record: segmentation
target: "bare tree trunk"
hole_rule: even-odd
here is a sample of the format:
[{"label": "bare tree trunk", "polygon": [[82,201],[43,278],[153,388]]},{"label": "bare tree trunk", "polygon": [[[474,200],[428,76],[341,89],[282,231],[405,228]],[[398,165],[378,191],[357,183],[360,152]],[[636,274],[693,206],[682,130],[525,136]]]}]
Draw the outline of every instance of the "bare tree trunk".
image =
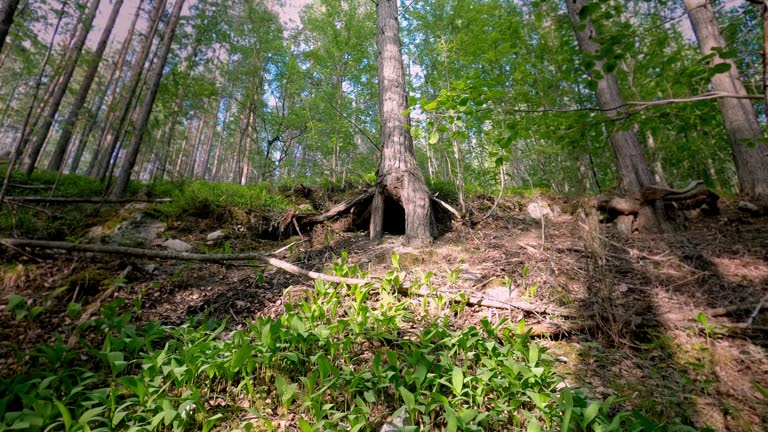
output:
[{"label": "bare tree trunk", "polygon": [[398,5],[396,0],[379,0],[377,6],[377,26],[378,74],[380,106],[380,132],[382,152],[377,174],[378,179],[371,211],[370,233],[371,239],[378,240],[383,236],[384,196],[388,195],[401,204],[405,212],[405,243],[413,245],[430,243],[436,233],[435,221],[432,212],[430,194],[415,158],[412,138],[410,132],[410,117],[403,114],[407,108],[407,97],[398,21]]},{"label": "bare tree trunk", "polygon": [[62,78],[53,95],[47,110],[42,119],[42,123],[32,144],[26,161],[25,172],[26,175],[31,175],[36,166],[38,157],[48,136],[65,94],[76,68],[78,60],[86,41],[96,15],[100,0],[91,0],[83,22],[66,63],[62,72]]},{"label": "bare tree trunk", "polygon": [[221,153],[224,142],[226,135],[226,126],[229,121],[230,112],[230,108],[227,108],[225,114],[221,129],[220,136],[218,142],[213,164],[210,173],[210,181],[216,181],[217,177]]},{"label": "bare tree trunk", "polygon": [[94,176],[100,159],[106,151],[103,147],[105,144],[105,137],[113,118],[115,111],[113,103],[118,94],[120,89],[119,84],[122,80],[124,69],[124,64],[127,58],[131,43],[132,42],[137,23],[140,17],[144,0],[140,0],[135,12],[119,53],[115,67],[110,75],[108,83],[104,90],[104,97],[108,94],[106,101],[101,103],[106,109],[104,116],[96,142],[96,146],[87,170],[87,175]]},{"label": "bare tree trunk", "polygon": [[105,144],[103,148],[104,152],[99,159],[96,169],[96,177],[103,181],[109,168],[110,161],[116,149],[122,127],[127,120],[129,116],[130,109],[140,83],[145,64],[149,56],[152,45],[165,4],[167,0],[157,0],[151,14],[149,27],[146,33],[146,37],[140,51],[136,56],[131,72],[130,80],[126,86],[126,91],[124,97],[118,106],[118,112],[116,116],[112,117],[113,121],[111,136]]},{"label": "bare tree trunk", "polygon": [[28,108],[21,128],[11,154],[10,160],[6,169],[6,174],[0,192],[0,207],[2,207],[9,182],[15,167],[24,149],[26,135],[30,120],[35,107],[36,101],[49,60],[53,50],[56,37],[65,13],[66,5],[66,1],[63,1],[61,6],[45,57],[44,58],[34,85],[32,99]]},{"label": "bare tree trunk", "polygon": [[20,1],[21,0],[5,0],[2,6],[0,6],[0,50],[1,52],[13,22],[15,13]]},{"label": "bare tree trunk", "polygon": [[79,88],[76,98],[66,118],[62,124],[62,130],[47,167],[48,170],[56,171],[60,170],[66,153],[69,146],[75,124],[83,107],[86,102],[111,35],[116,21],[123,4],[123,0],[115,0],[109,17],[99,40],[88,68]]},{"label": "bare tree trunk", "polygon": [[[741,193],[768,207],[768,146],[762,141],[763,135],[752,103],[748,99],[719,98],[718,103],[731,146]],[[722,59],[716,50],[728,48],[722,36],[713,10],[708,0],[685,0],[685,5],[702,53],[706,55],[715,54],[710,63],[714,66],[720,64],[727,64],[731,67],[726,72],[715,74],[711,79],[713,90],[732,94],[746,95],[746,91],[739,75],[738,69],[733,59]]]},{"label": "bare tree trunk", "polygon": [[125,194],[131,175],[135,163],[138,155],[144,131],[149,120],[163,74],[165,65],[167,60],[180,18],[184,0],[177,0],[168,24],[160,47],[160,53],[151,75],[148,92],[146,96],[140,113],[135,124],[134,133],[130,144],[126,149],[126,158],[117,176],[117,180],[112,194],[116,197],[120,197]]},{"label": "bare tree trunk", "polygon": [[[630,194],[638,193],[642,188],[653,184],[652,176],[644,156],[642,147],[636,133],[632,130],[616,130],[611,132],[609,137],[616,165],[619,171],[620,183],[620,188],[623,193]],[[624,105],[624,100],[620,93],[615,74],[604,70],[605,60],[596,59],[595,64],[595,70],[600,72],[596,90],[598,105],[611,118],[620,118],[625,114],[625,110],[617,107]],[[595,56],[601,48],[600,44],[594,40],[597,38],[596,30],[588,16],[582,20],[578,14],[589,0],[565,0],[571,21],[579,46],[584,53],[590,56]]]}]

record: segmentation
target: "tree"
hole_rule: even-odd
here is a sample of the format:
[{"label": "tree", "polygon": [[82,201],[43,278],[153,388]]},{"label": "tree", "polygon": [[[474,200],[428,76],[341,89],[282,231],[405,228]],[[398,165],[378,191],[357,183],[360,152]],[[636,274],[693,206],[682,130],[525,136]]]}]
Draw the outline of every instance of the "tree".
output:
[{"label": "tree", "polygon": [[381,158],[377,172],[377,183],[371,210],[370,235],[374,241],[382,237],[386,195],[401,204],[405,212],[405,243],[413,245],[431,243],[436,230],[431,207],[431,197],[422,173],[415,159],[413,141],[410,132],[410,116],[406,114],[407,98],[399,29],[397,0],[379,0],[377,7],[377,37],[380,119]]},{"label": "tree", "polygon": [[149,88],[146,95],[135,123],[133,136],[126,150],[125,159],[117,175],[113,196],[120,197],[125,194],[139,151],[144,132],[150,117],[163,73],[180,18],[184,0],[177,0],[159,47],[160,52],[149,77]]},{"label": "tree", "polygon": [[13,23],[15,12],[21,0],[5,0],[2,6],[0,6],[0,52],[1,52],[8,34]]},{"label": "tree", "polygon": [[[742,193],[764,206],[768,206],[768,147],[762,139],[763,135],[752,103],[748,99],[726,98],[719,98],[718,103],[733,155],[740,188]],[[747,92],[742,82],[735,61],[726,53],[727,47],[725,41],[721,34],[714,12],[708,0],[685,0],[685,6],[701,51],[706,56],[711,56],[710,63],[715,73],[711,79],[712,88],[717,91],[746,97]]]},{"label": "tree", "polygon": [[49,133],[67,90],[70,82],[74,74],[77,63],[93,23],[100,0],[91,0],[85,16],[65,64],[60,81],[51,99],[49,106],[42,119],[42,123],[37,131],[37,135],[31,145],[24,169],[26,175],[30,176],[36,166],[38,158]]},{"label": "tree", "polygon": [[[594,62],[594,67],[590,74],[596,83],[596,91],[598,106],[610,119],[620,119],[626,112],[616,77],[611,67],[605,67],[609,64],[601,55],[601,44],[596,40],[598,36],[595,28],[589,16],[590,9],[585,7],[589,0],[566,0],[568,13],[577,39],[578,44],[584,55]],[[616,166],[618,170],[621,191],[626,194],[635,194],[645,187],[653,184],[653,177],[644,156],[641,144],[635,131],[631,129],[625,130],[618,129],[611,132],[609,138]]]},{"label": "tree", "polygon": [[74,131],[75,124],[82,109],[86,102],[108,43],[109,38],[113,30],[116,21],[123,4],[123,0],[115,0],[110,15],[96,47],[93,57],[79,88],[75,101],[62,125],[62,130],[47,167],[48,170],[60,170]]},{"label": "tree", "polygon": [[[156,0],[150,16],[150,22],[146,33],[144,42],[136,55],[128,82],[125,86],[125,93],[122,99],[117,101],[117,112],[115,116],[110,117],[112,124],[105,124],[97,145],[101,152],[93,156],[95,161],[89,168],[89,173],[103,182],[109,170],[110,161],[114,154],[120,137],[120,131],[128,118],[135,95],[141,81],[142,72],[150,52],[153,40],[166,4],[166,0]],[[107,133],[111,129],[111,136]]]}]

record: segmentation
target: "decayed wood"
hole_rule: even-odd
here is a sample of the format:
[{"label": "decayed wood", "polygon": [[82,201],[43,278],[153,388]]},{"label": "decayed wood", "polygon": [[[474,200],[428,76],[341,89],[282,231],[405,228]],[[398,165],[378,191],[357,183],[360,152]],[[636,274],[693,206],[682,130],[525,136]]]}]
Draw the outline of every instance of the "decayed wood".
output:
[{"label": "decayed wood", "polygon": [[166,251],[105,245],[81,244],[66,242],[19,239],[0,239],[0,243],[9,247],[26,247],[40,249],[57,249],[61,250],[107,254],[125,255],[146,258],[152,258],[209,262],[236,261],[257,260],[293,274],[314,279],[319,279],[335,283],[362,284],[368,283],[368,280],[333,276],[311,271],[304,270],[293,264],[258,253],[232,254],[200,254],[184,252]]},{"label": "decayed wood", "polygon": [[63,204],[124,204],[136,202],[143,203],[157,203],[170,202],[173,200],[169,198],[149,199],[145,198],[121,199],[90,198],[84,197],[12,197],[10,196],[5,198],[6,201],[20,203],[40,203]]},{"label": "decayed wood", "polygon": [[619,216],[620,215],[631,215],[636,214],[642,206],[640,202],[634,199],[617,197],[610,197],[602,195],[597,198],[596,207],[599,211],[611,215]]},{"label": "decayed wood", "polygon": [[298,216],[300,223],[305,224],[313,224],[320,223],[338,216],[349,210],[356,205],[364,201],[373,197],[374,191],[371,188],[364,193],[349,199],[335,206],[323,214],[311,216]]},{"label": "decayed wood", "polygon": [[717,210],[717,203],[720,197],[714,192],[705,186],[703,181],[697,180],[691,182],[686,188],[679,190],[657,186],[649,186],[642,189],[636,198],[611,197],[603,195],[597,197],[595,207],[602,213],[608,215],[608,219],[612,220],[619,216],[628,215],[636,215],[645,207],[657,201],[676,202],[681,209],[694,209],[705,205],[712,210]]}]

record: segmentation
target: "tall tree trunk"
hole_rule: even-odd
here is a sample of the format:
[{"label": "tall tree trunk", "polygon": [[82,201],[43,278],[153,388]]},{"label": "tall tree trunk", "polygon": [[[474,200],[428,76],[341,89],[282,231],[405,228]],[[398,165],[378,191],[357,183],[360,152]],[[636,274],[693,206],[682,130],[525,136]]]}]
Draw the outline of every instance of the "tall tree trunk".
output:
[{"label": "tall tree trunk", "polygon": [[56,37],[64,16],[67,2],[63,1],[61,6],[53,32],[51,36],[50,42],[37,77],[33,86],[33,90],[32,99],[25,115],[22,126],[14,145],[9,163],[6,169],[6,175],[3,181],[2,187],[0,189],[0,207],[2,207],[9,182],[12,175],[13,171],[23,152],[25,144],[25,135],[27,135],[27,129],[37,101],[37,97],[39,93],[44,75],[54,47]]},{"label": "tall tree trunk", "polygon": [[378,179],[371,211],[370,233],[371,239],[378,240],[383,236],[383,227],[385,194],[401,204],[405,212],[405,243],[412,245],[430,243],[436,233],[435,223],[431,207],[431,197],[422,173],[415,159],[413,141],[410,132],[410,119],[408,114],[403,115],[407,108],[407,99],[398,20],[398,4],[396,0],[379,0],[377,6],[377,31],[376,40],[378,55],[378,73],[380,113],[380,137],[382,152],[377,174]]},{"label": "tall tree trunk", "polygon": [[7,36],[13,23],[15,12],[21,0],[4,0],[4,2],[0,8],[0,51],[2,51]]},{"label": "tall tree trunk", "polygon": [[62,78],[53,95],[47,110],[42,119],[42,123],[32,144],[26,161],[25,174],[30,176],[36,166],[38,157],[48,136],[65,94],[76,68],[78,60],[86,41],[96,15],[100,0],[91,0],[78,34],[62,72]]},{"label": "tall tree trunk", "polygon": [[47,169],[56,171],[60,170],[71,139],[75,124],[83,107],[86,102],[108,43],[110,37],[123,4],[123,0],[115,0],[110,15],[94,52],[93,57],[79,88],[75,101],[62,125],[62,130],[48,164]]},{"label": "tall tree trunk", "polygon": [[138,155],[143,134],[150,117],[164,69],[178,25],[184,0],[177,0],[161,43],[159,56],[153,69],[149,83],[150,87],[146,96],[140,113],[135,124],[134,133],[130,144],[126,149],[126,156],[122,166],[118,173],[113,196],[120,197],[125,194],[131,175],[132,171]]},{"label": "tall tree trunk", "polygon": [[[761,139],[763,135],[752,104],[748,99],[720,98],[718,103],[731,146],[741,192],[764,206],[768,206],[768,146]],[[685,0],[685,5],[702,53],[706,55],[715,54],[711,61],[712,66],[725,63],[731,66],[728,71],[714,75],[711,80],[712,86],[715,91],[741,95],[747,95],[736,65],[733,59],[724,59],[714,50],[727,49],[726,43],[720,32],[714,12],[708,0]]]},{"label": "tall tree trunk", "polygon": [[[615,161],[619,174],[621,191],[626,194],[633,194],[639,192],[642,188],[653,184],[653,180],[650,170],[643,154],[642,146],[634,130],[616,130],[611,132],[609,137]],[[621,108],[624,104],[615,75],[603,70],[604,60],[595,57],[595,70],[600,72],[596,90],[598,106],[611,118],[619,118],[625,114],[625,110]],[[587,56],[596,57],[602,45],[595,41],[597,37],[595,28],[588,16],[583,21],[578,15],[588,0],[565,0],[571,21],[580,48]]]},{"label": "tall tree trunk", "polygon": [[[137,23],[141,15],[144,0],[140,0],[120,49],[115,66],[110,75],[107,86],[105,86],[99,109],[103,106],[105,111],[99,130],[96,146],[90,162],[86,172],[90,177],[95,175],[100,157],[107,151],[102,147],[105,145],[105,137],[116,111],[113,104],[115,99],[119,94],[120,86],[124,72],[124,66],[133,38]],[[98,114],[92,120],[96,121]]]},{"label": "tall tree trunk", "polygon": [[[157,0],[151,14],[149,27],[147,30],[145,40],[141,48],[134,61],[129,82],[125,85],[126,90],[123,98],[118,106],[118,112],[112,119],[111,134],[106,134],[108,137],[103,147],[104,152],[100,156],[95,169],[96,177],[103,181],[108,171],[110,162],[116,149],[120,134],[120,131],[127,120],[129,116],[130,109],[140,83],[145,64],[150,53],[155,34],[156,34],[160,19],[167,0]],[[110,128],[105,125],[105,130]]]}]

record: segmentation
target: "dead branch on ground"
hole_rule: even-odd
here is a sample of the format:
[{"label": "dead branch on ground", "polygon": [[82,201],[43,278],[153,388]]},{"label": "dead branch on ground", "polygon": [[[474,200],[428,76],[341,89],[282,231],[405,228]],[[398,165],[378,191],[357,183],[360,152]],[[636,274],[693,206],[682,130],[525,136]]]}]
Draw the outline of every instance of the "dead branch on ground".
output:
[{"label": "dead branch on ground", "polygon": [[55,250],[55,249],[71,251],[134,256],[142,258],[154,258],[174,260],[211,262],[232,261],[247,261],[251,260],[260,261],[295,275],[337,283],[360,284],[368,283],[368,280],[362,279],[347,278],[329,275],[302,269],[290,263],[258,253],[232,254],[201,254],[185,252],[166,251],[125,247],[104,245],[78,244],[66,242],[31,240],[23,239],[0,239],[0,244],[13,248],[20,247]]},{"label": "dead branch on ground", "polygon": [[38,203],[61,204],[124,204],[137,202],[142,203],[157,203],[170,202],[173,200],[169,198],[149,199],[145,198],[119,199],[90,198],[82,197],[16,197],[6,196],[5,201],[12,203]]}]

